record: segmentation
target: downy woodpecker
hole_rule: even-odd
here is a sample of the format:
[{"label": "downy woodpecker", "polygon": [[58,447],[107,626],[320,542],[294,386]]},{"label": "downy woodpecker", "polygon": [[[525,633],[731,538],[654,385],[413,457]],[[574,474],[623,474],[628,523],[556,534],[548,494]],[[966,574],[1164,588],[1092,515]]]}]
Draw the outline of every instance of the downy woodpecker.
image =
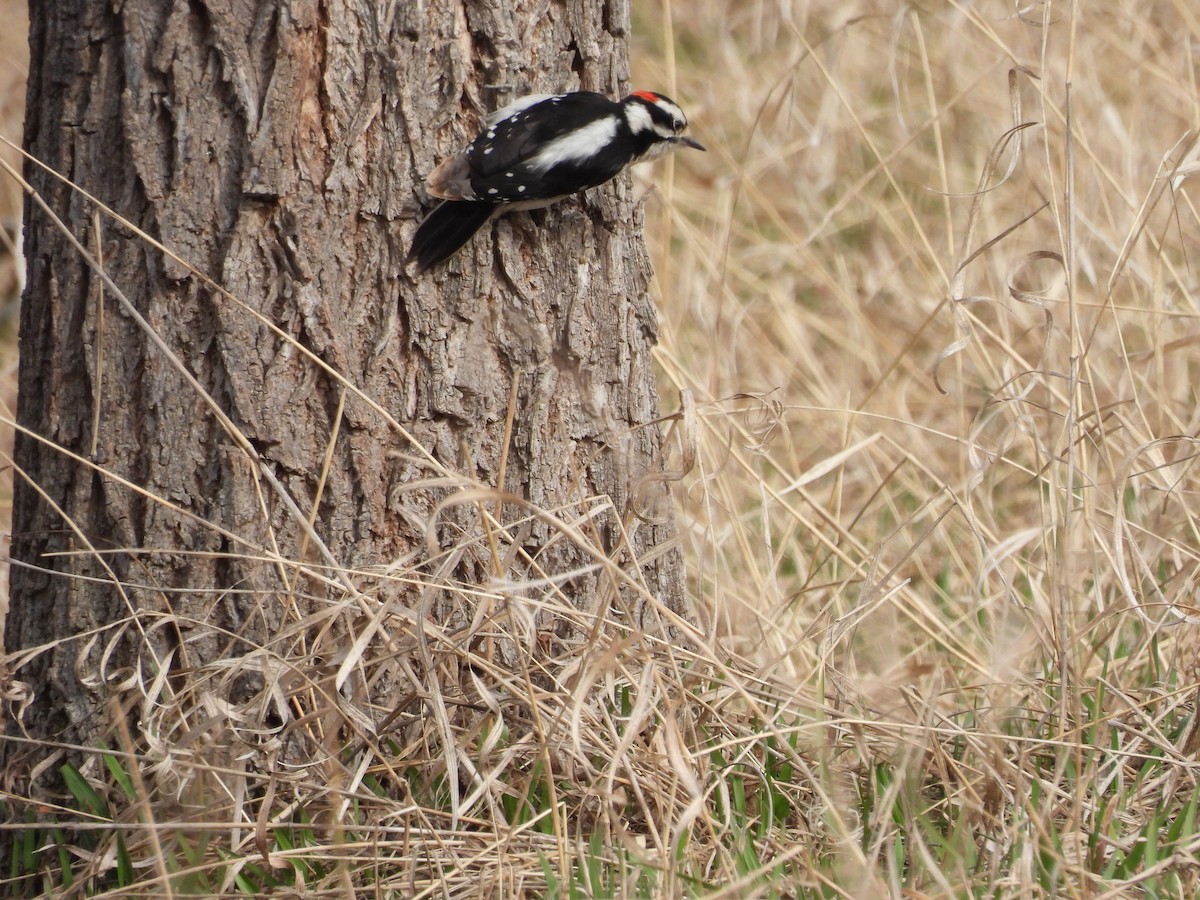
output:
[{"label": "downy woodpecker", "polygon": [[661,94],[640,90],[616,102],[597,93],[582,91],[555,95],[531,95],[519,99],[489,116],[482,131],[463,151],[439,164],[426,180],[427,193],[443,200],[420,224],[404,266],[415,262],[418,276],[453,255],[492,217],[514,210],[544,207],[569,195],[605,183],[634,163],[656,159],[682,146],[705,150],[700,143],[683,134],[688,121],[677,104]]}]

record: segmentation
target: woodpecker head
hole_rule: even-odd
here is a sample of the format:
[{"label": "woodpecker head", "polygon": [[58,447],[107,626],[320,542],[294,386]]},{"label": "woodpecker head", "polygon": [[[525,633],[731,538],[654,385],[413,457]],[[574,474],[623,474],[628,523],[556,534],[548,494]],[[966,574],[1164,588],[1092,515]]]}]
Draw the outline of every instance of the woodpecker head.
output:
[{"label": "woodpecker head", "polygon": [[636,91],[627,96],[622,102],[627,123],[636,140],[645,147],[636,157],[638,162],[656,159],[680,147],[689,147],[703,151],[705,147],[697,141],[683,134],[687,127],[687,117],[676,103],[664,95],[648,91]]}]

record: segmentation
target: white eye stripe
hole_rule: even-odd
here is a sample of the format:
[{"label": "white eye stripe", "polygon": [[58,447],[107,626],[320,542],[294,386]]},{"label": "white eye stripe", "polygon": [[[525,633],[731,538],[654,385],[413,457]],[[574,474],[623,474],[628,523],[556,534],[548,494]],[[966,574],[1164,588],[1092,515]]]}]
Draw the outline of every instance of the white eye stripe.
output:
[{"label": "white eye stripe", "polygon": [[635,134],[652,131],[661,138],[672,138],[687,127],[686,117],[678,106],[664,98],[655,101],[652,108],[640,103],[626,103],[625,112],[631,131]]},{"label": "white eye stripe", "polygon": [[686,118],[682,110],[674,103],[661,98],[654,103],[660,109],[673,121],[682,123],[686,126]]}]

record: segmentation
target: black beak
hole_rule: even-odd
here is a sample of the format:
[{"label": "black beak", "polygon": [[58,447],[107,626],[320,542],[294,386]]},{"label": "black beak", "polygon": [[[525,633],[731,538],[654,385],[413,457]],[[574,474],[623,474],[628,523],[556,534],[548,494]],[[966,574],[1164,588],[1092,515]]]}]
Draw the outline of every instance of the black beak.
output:
[{"label": "black beak", "polygon": [[674,142],[702,151],[706,151],[706,148],[699,142],[689,137],[680,135],[674,138]]}]

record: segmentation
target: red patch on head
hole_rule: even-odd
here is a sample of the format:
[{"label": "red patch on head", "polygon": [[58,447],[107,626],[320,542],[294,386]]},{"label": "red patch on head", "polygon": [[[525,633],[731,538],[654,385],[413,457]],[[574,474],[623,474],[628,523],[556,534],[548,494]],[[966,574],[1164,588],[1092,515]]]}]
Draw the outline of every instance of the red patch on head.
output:
[{"label": "red patch on head", "polygon": [[655,103],[660,99],[660,95],[650,91],[638,90],[640,91],[635,91],[630,95],[633,96],[638,97],[650,103]]}]

